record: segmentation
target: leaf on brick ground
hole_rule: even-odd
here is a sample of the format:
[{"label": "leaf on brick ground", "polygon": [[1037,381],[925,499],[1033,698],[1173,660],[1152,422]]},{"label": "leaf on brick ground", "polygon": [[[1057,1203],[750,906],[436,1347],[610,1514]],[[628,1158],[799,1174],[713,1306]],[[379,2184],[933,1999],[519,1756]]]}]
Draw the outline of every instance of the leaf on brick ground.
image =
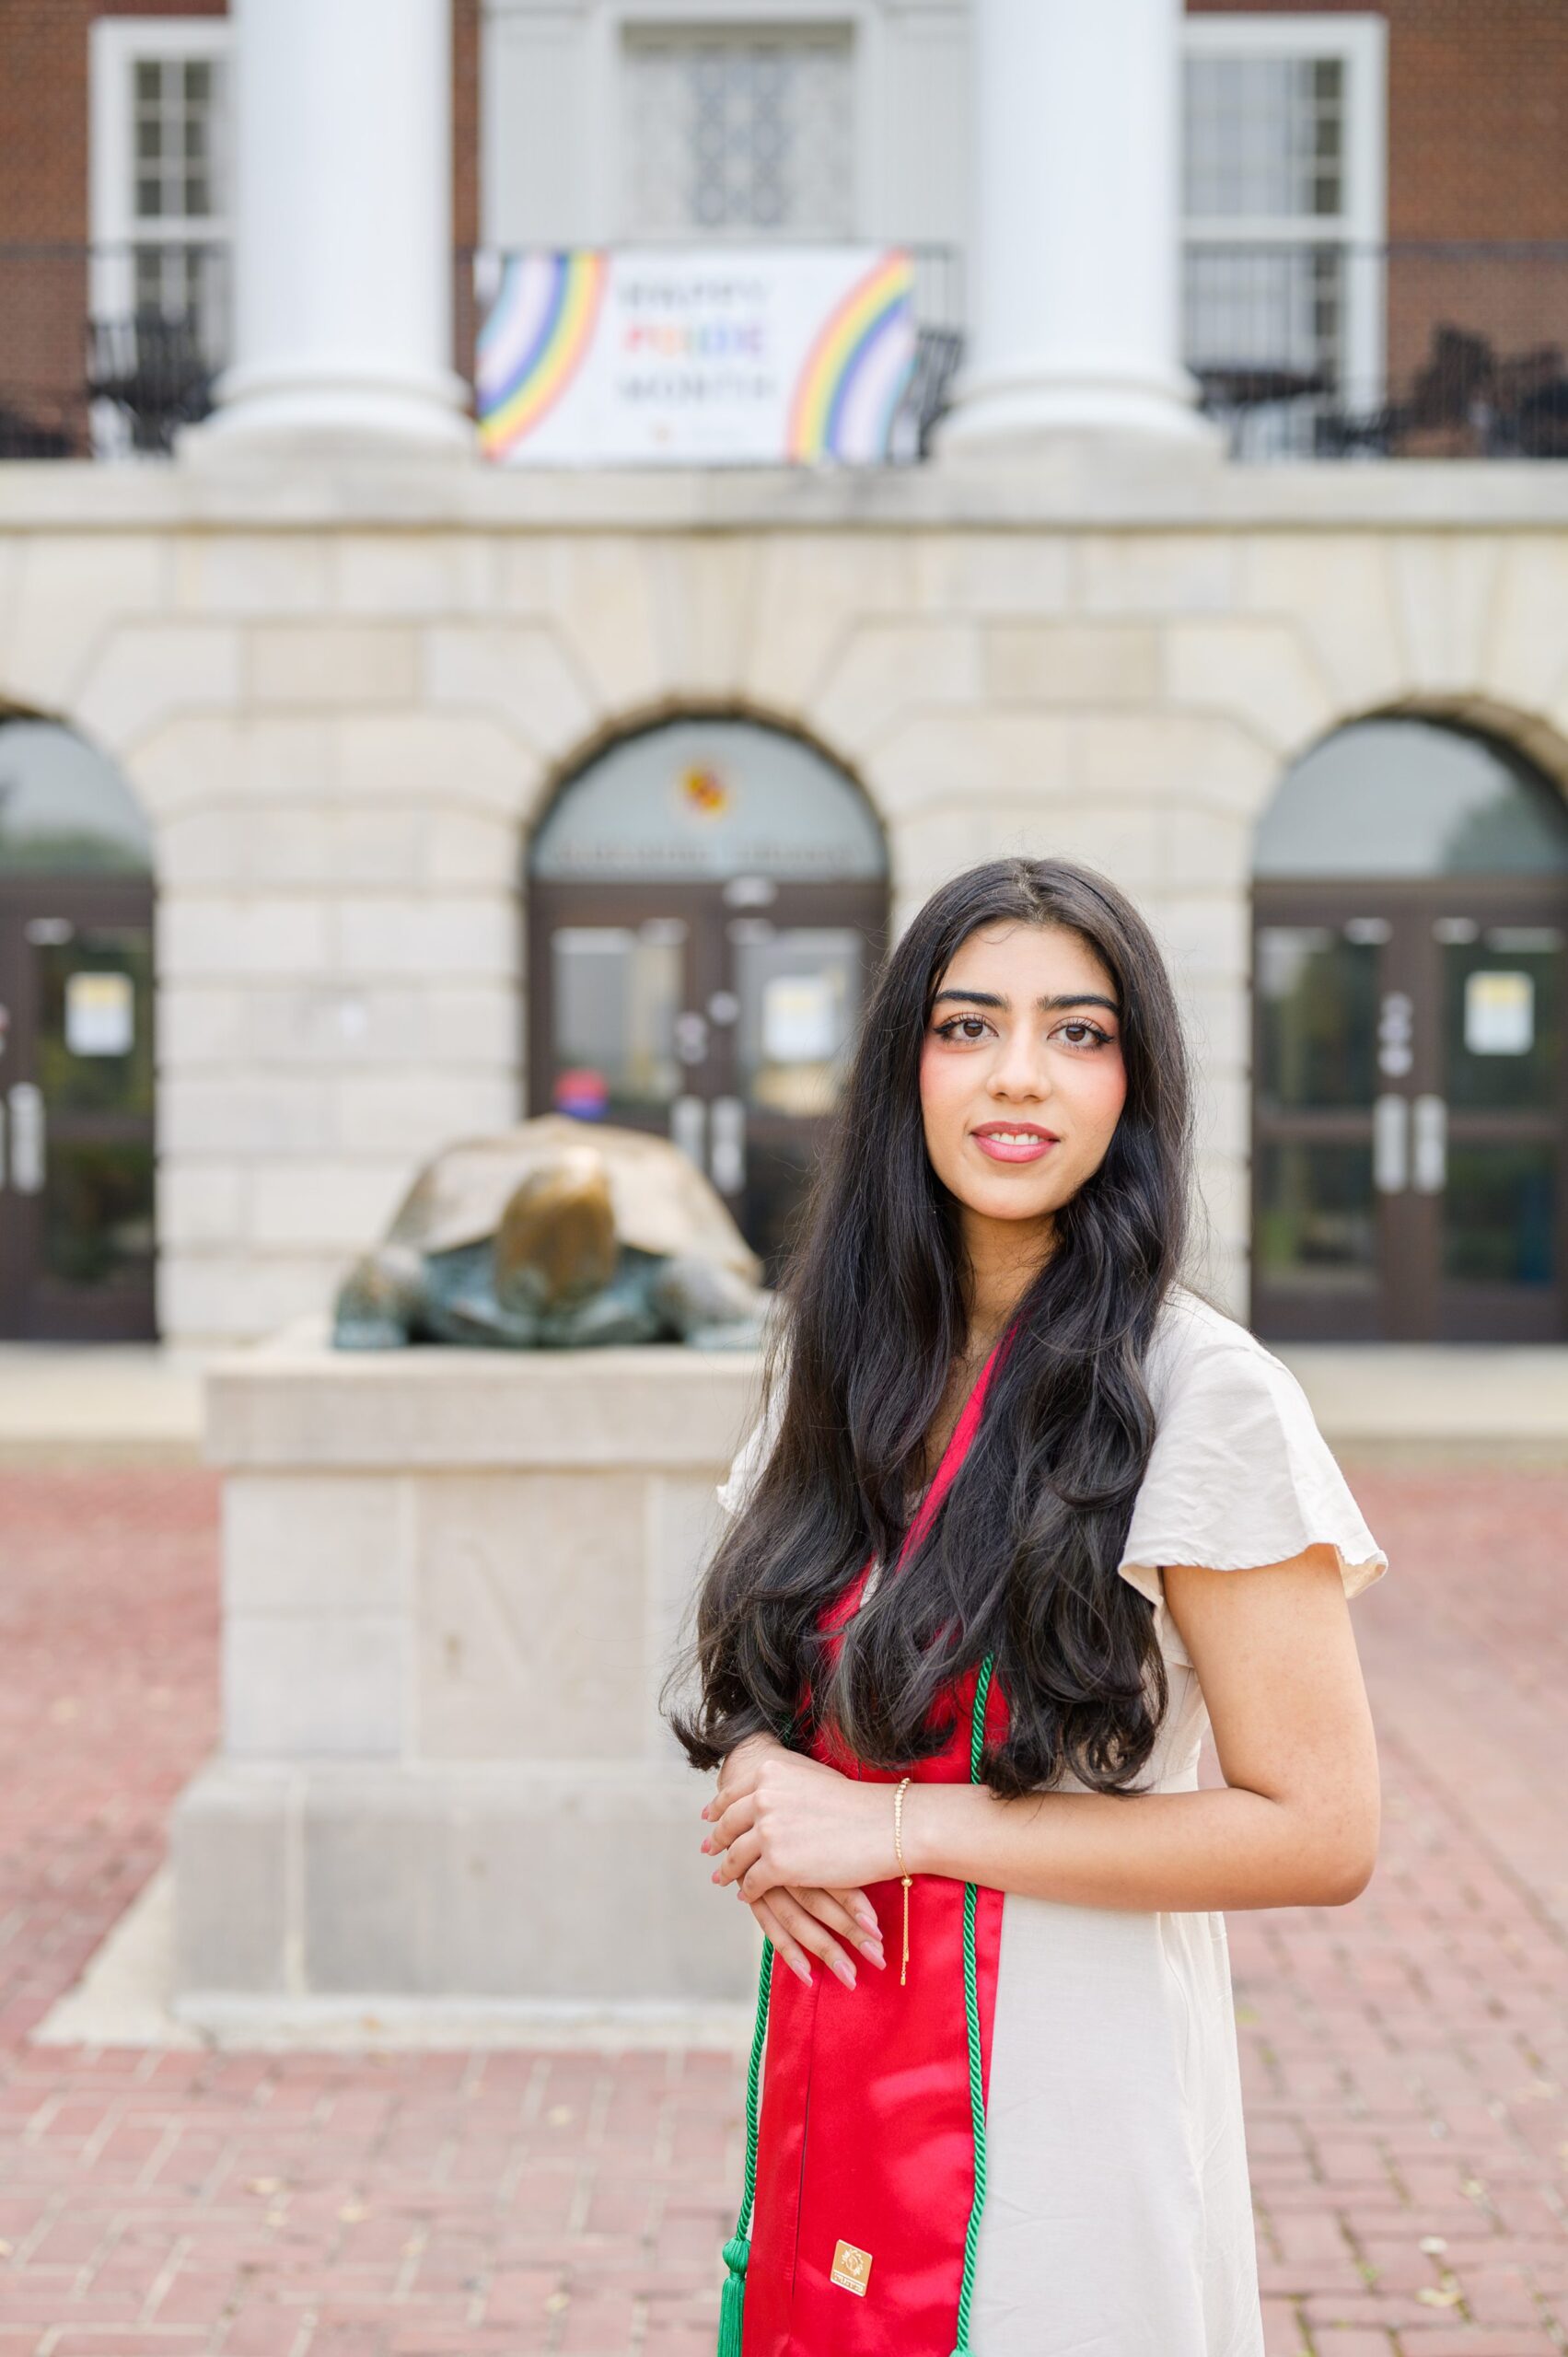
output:
[{"label": "leaf on brick ground", "polygon": [[547,2295],[543,2304],[547,2313],[554,2315],[563,2312],[570,2305],[570,2295],[564,2292],[558,2291]]},{"label": "leaf on brick ground", "polygon": [[338,2213],[339,2220],[345,2223],[359,2223],[369,2217],[371,2213],[367,2206],[354,2201],[340,2207]]},{"label": "leaf on brick ground", "polygon": [[1425,2286],[1417,2291],[1416,2297],[1421,2304],[1435,2308],[1448,2308],[1458,2305],[1463,2296],[1461,2288],[1457,2283],[1441,2286]]},{"label": "leaf on brick ground", "polygon": [[570,2123],[574,2116],[572,2107],[565,2105],[559,2105],[551,2108],[545,2116],[548,2125],[554,2127],[561,2127]]},{"label": "leaf on brick ground", "polygon": [[1421,2238],[1418,2247],[1423,2253],[1429,2255],[1440,2255],[1448,2247],[1446,2239],[1442,2235],[1432,2235]]},{"label": "leaf on brick ground", "polygon": [[282,2185],[282,2179],[261,2177],[247,2180],[245,2189],[259,2195],[268,2195],[280,2191]]}]

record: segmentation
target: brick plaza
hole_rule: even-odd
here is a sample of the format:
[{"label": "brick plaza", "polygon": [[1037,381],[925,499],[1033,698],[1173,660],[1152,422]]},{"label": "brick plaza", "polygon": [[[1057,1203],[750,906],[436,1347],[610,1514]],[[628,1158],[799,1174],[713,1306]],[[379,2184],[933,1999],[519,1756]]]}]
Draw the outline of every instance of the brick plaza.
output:
[{"label": "brick plaza", "polygon": [[[70,1465],[0,1475],[0,2357],[711,2357],[720,2261],[738,2180],[740,2071],[714,2052],[252,2053],[38,2047],[28,2038],[159,1863],[167,1807],[216,1734],[216,1481],[189,1466]],[[1383,1859],[1370,1889],[1351,1907],[1229,1918],[1270,2357],[1559,2357],[1568,2347],[1568,1681],[1562,1562],[1568,1472],[1377,1466],[1356,1476],[1357,1492],[1394,1569],[1353,1610],[1379,1733],[1385,1799]]]}]

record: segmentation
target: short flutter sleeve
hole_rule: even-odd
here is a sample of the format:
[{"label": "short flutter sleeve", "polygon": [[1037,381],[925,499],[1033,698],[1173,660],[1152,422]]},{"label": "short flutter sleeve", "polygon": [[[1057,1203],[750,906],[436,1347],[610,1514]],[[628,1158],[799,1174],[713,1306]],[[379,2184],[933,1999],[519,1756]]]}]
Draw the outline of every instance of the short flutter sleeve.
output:
[{"label": "short flutter sleeve", "polygon": [[1178,1295],[1167,1307],[1145,1368],[1156,1420],[1156,1434],[1119,1567],[1122,1575],[1156,1605],[1158,1639],[1168,1660],[1192,1665],[1164,1599],[1163,1568],[1169,1563],[1238,1570],[1282,1562],[1319,1543],[1336,1549],[1346,1596],[1354,1596],[1388,1569],[1388,1558],[1374,1539],[1295,1376],[1242,1328],[1191,1295]]},{"label": "short flutter sleeve", "polygon": [[729,1517],[742,1511],[771,1454],[782,1422],[786,1386],[781,1375],[766,1411],[760,1413],[732,1462],[725,1481],[716,1487],[715,1495],[722,1511]]}]

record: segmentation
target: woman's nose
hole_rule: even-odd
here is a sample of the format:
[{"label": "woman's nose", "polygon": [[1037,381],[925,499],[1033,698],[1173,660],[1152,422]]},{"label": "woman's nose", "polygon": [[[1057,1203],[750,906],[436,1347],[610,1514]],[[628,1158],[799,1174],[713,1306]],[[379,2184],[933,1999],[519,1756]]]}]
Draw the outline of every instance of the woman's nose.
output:
[{"label": "woman's nose", "polygon": [[1011,1099],[1045,1097],[1051,1094],[1051,1085],[1047,1051],[1024,1041],[1010,1043],[992,1071],[989,1085],[992,1091]]}]

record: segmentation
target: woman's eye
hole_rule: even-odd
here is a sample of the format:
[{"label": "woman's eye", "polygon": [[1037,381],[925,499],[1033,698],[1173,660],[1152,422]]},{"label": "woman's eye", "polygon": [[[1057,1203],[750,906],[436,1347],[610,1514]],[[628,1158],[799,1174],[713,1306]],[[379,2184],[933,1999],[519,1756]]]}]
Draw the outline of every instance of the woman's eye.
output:
[{"label": "woman's eye", "polygon": [[1071,1022],[1062,1027],[1062,1036],[1074,1047],[1097,1047],[1108,1044],[1109,1037],[1098,1026],[1087,1021],[1079,1020]]},{"label": "woman's eye", "polygon": [[984,1019],[977,1016],[960,1016],[951,1018],[937,1027],[939,1035],[949,1039],[961,1037],[968,1041],[976,1040],[988,1028]]}]

